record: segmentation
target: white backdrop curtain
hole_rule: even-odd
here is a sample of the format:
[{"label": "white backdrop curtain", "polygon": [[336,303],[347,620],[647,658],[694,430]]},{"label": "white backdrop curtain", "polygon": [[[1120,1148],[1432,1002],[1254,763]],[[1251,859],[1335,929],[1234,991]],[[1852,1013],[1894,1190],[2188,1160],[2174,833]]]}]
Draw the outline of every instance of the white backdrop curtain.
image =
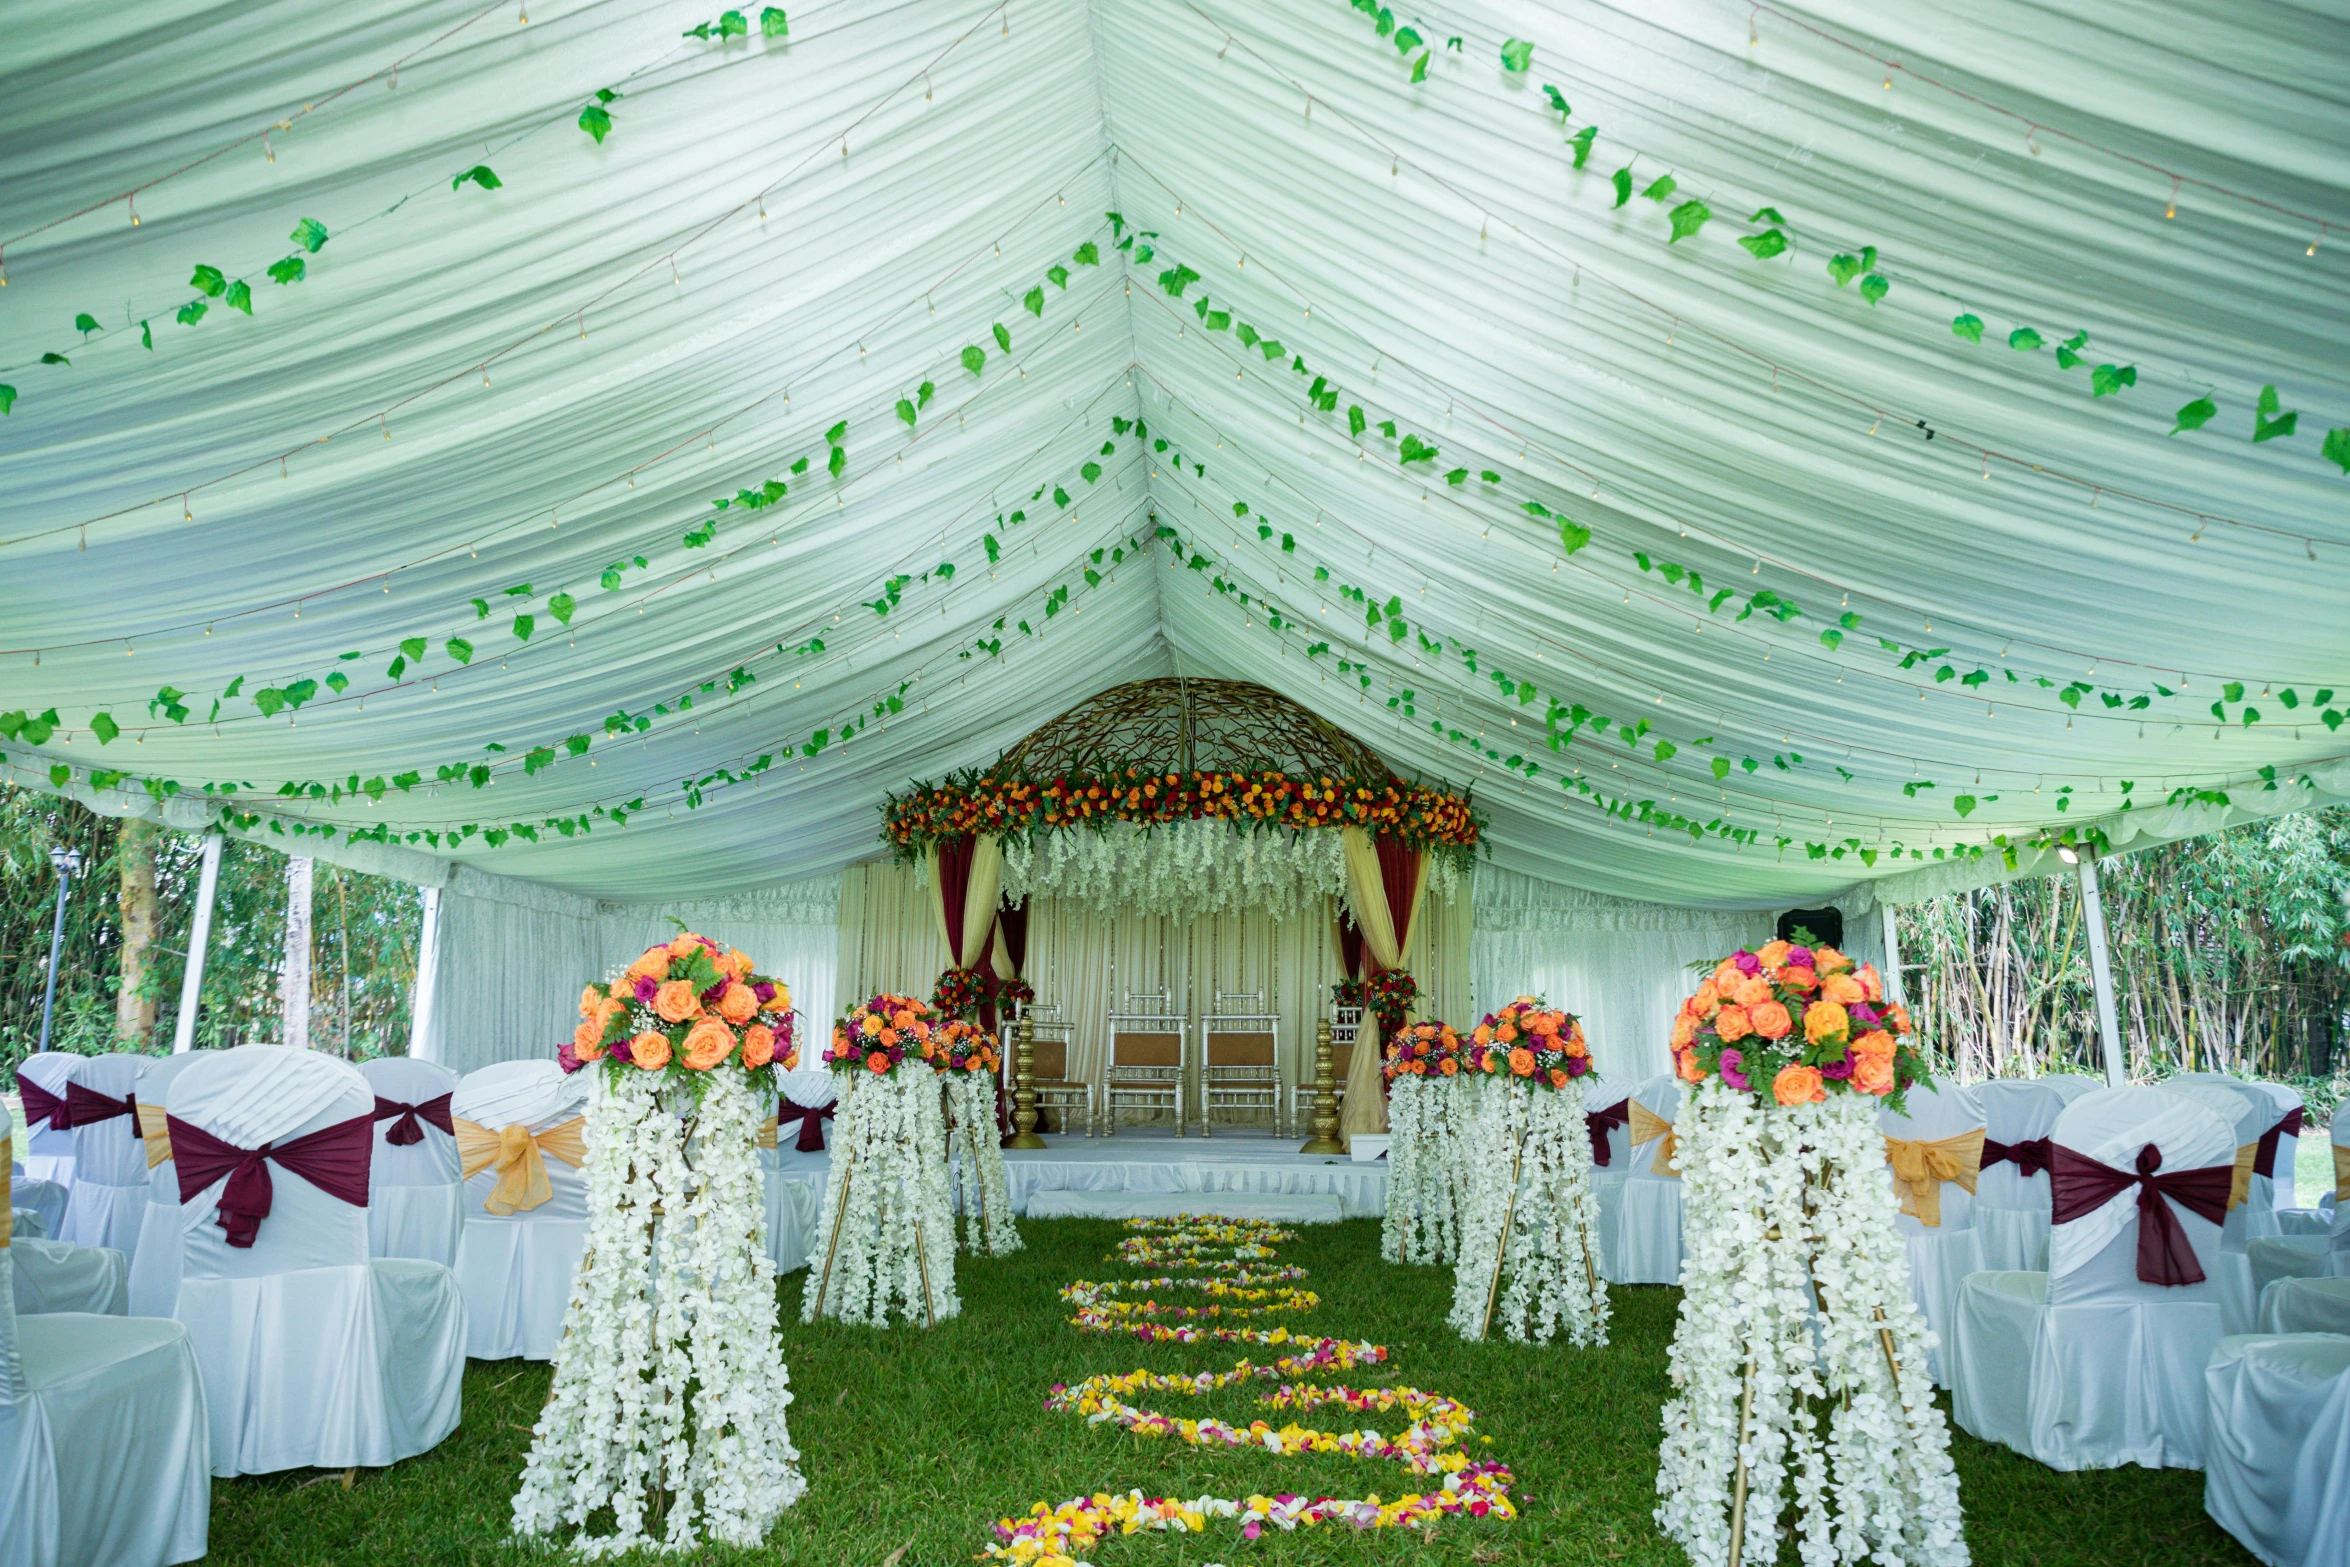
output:
[{"label": "white backdrop curtain", "polygon": [[1539,994],[1583,1020],[1597,1069],[1616,1077],[1638,1078],[1670,1070],[1668,1039],[1673,1016],[1696,982],[1687,965],[1769,939],[1774,919],[1770,911],[1710,912],[1608,897],[1485,865],[1477,873],[1471,957],[1475,1013],[1479,1016],[1521,993]]}]

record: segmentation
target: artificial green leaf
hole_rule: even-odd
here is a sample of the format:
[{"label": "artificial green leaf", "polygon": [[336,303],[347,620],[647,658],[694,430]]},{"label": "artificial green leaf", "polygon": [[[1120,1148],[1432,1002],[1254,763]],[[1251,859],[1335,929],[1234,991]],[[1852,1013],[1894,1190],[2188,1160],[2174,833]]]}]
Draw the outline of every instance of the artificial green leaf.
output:
[{"label": "artificial green leaf", "polygon": [[330,673],[325,679],[325,684],[338,695],[347,689],[350,683],[348,676],[338,670]]},{"label": "artificial green leaf", "polygon": [[896,412],[899,418],[909,426],[915,425],[917,415],[916,408],[910,400],[901,397],[896,403]]},{"label": "artificial green leaf", "polygon": [[1592,537],[1592,530],[1561,516],[1556,519],[1558,523],[1560,540],[1563,551],[1570,556],[1589,544]]},{"label": "artificial green leaf", "polygon": [[748,21],[741,11],[731,9],[722,13],[718,21],[718,33],[721,38],[741,36],[748,37]]},{"label": "artificial green leaf", "polygon": [[828,473],[837,479],[845,468],[845,451],[842,447],[834,446],[830,450],[827,466]]},{"label": "artificial green leaf", "polygon": [[65,354],[51,351],[42,353],[39,362],[43,364],[51,364],[71,367],[71,361]]},{"label": "artificial green leaf", "polygon": [[2012,332],[2008,339],[2009,347],[2018,351],[2033,351],[2043,346],[2045,340],[2039,332],[2029,327],[2021,327]]},{"label": "artificial green leaf", "polygon": [[2292,436],[2297,424],[2297,411],[2279,412],[2279,400],[2275,385],[2265,385],[2257,401],[2253,440],[2256,444],[2275,438]]},{"label": "artificial green leaf", "polygon": [[1766,223],[1774,225],[1783,224],[1787,221],[1775,207],[1766,206],[1757,210],[1749,220],[1752,223]]},{"label": "artificial green leaf", "polygon": [[1500,51],[1501,63],[1506,70],[1514,74],[1524,72],[1529,68],[1535,47],[1532,42],[1511,37],[1502,46]]},{"label": "artificial green leaf", "polygon": [[576,602],[571,594],[560,592],[551,597],[548,606],[549,611],[561,624],[569,625],[576,608]]},{"label": "artificial green leaf", "polygon": [[89,335],[103,330],[97,319],[86,311],[76,315],[74,322],[75,329],[86,339]]},{"label": "artificial green leaf", "polygon": [[1571,116],[1571,106],[1557,87],[1551,84],[1544,83],[1542,89],[1551,106],[1562,117],[1562,122]]},{"label": "artificial green leaf", "polygon": [[1727,776],[1733,765],[1728,757],[1715,756],[1710,763],[1710,769],[1714,778],[1718,781]]},{"label": "artificial green leaf", "polygon": [[1040,318],[1044,303],[1044,294],[1041,286],[1036,286],[1031,288],[1023,298],[1022,303],[1034,316]]},{"label": "artificial green leaf", "polygon": [[1759,234],[1740,237],[1736,242],[1757,260],[1769,259],[1787,251],[1788,241],[1783,231],[1776,227]]},{"label": "artificial green leaf", "polygon": [[1414,59],[1412,68],[1408,81],[1414,84],[1424,82],[1427,76],[1432,51],[1423,51]]},{"label": "artificial green leaf", "polygon": [[762,9],[759,18],[761,33],[764,38],[779,38],[788,36],[788,17],[783,7],[767,6]]},{"label": "artificial green leaf", "polygon": [[182,325],[192,325],[201,321],[208,311],[208,305],[203,299],[189,301],[176,312],[175,319]]},{"label": "artificial green leaf", "polygon": [[964,368],[975,376],[982,374],[986,358],[984,350],[976,345],[968,345],[962,350],[961,359]]},{"label": "artificial green leaf", "polygon": [[2350,474],[2350,429],[2336,428],[2328,432],[2321,446],[2321,454],[2324,458],[2335,462],[2346,474]]},{"label": "artificial green leaf", "polygon": [[1569,145],[1574,149],[1572,167],[1579,170],[1585,167],[1598,131],[1597,125],[1587,125],[1569,139]]},{"label": "artificial green leaf", "polygon": [[141,326],[142,346],[149,351],[153,351],[153,341],[150,321],[142,319]]},{"label": "artificial green leaf", "polygon": [[464,639],[452,637],[444,645],[448,655],[461,664],[469,664],[474,651],[472,644]]},{"label": "artificial green leaf", "polygon": [[264,687],[255,691],[253,699],[257,707],[265,717],[273,716],[277,713],[284,710],[287,704],[285,694],[282,690],[274,687]]},{"label": "artificial green leaf", "polygon": [[1349,405],[1347,419],[1350,436],[1360,437],[1366,427],[1366,417],[1360,405]]},{"label": "artificial green leaf", "polygon": [[2175,417],[2176,423],[2170,435],[2199,429],[2216,416],[2217,408],[2215,400],[2207,394],[2179,408]]},{"label": "artificial green leaf", "polygon": [[305,217],[299,221],[288,237],[302,246],[310,253],[314,254],[321,250],[330,236],[327,227],[315,218]]},{"label": "artificial green leaf", "polygon": [[2056,358],[2060,369],[2069,369],[2086,362],[2070,341],[2057,345]]},{"label": "artificial green leaf", "polygon": [[1870,305],[1874,306],[1884,298],[1889,291],[1890,283],[1882,274],[1872,272],[1863,277],[1860,284],[1860,292]]},{"label": "artificial green leaf", "polygon": [[1616,194],[1611,208],[1620,208],[1629,200],[1632,192],[1632,180],[1630,167],[1626,166],[1614,172],[1610,179]]},{"label": "artificial green leaf", "polygon": [[824,440],[830,445],[837,446],[844,442],[848,424],[846,419],[839,421],[825,432]]},{"label": "artificial green leaf", "polygon": [[487,164],[479,164],[452,177],[451,187],[454,191],[469,181],[484,190],[500,189],[503,183]]},{"label": "artificial green leaf", "polygon": [[1840,253],[1831,257],[1826,266],[1832,279],[1839,288],[1846,286],[1863,272],[1864,264],[1858,256]]},{"label": "artificial green leaf", "polygon": [[223,302],[230,307],[238,309],[249,316],[252,314],[250,289],[248,283],[241,279],[230,283],[224,293]]},{"label": "artificial green leaf", "polygon": [[623,586],[624,580],[623,569],[617,564],[605,568],[600,577],[599,584],[605,591],[617,591]]},{"label": "artificial green leaf", "polygon": [[1091,266],[1099,264],[1098,247],[1094,241],[1088,240],[1080,245],[1072,255],[1072,260],[1075,264]]},{"label": "artificial green leaf", "polygon": [[2092,373],[2092,388],[2093,398],[2117,394],[2122,388],[2136,384],[2136,372],[2134,366],[2115,366],[2110,364],[2096,366]]},{"label": "artificial green leaf", "polygon": [[423,636],[404,638],[397,646],[400,654],[413,662],[422,662],[427,650],[427,641]]},{"label": "artificial green leaf", "polygon": [[1649,184],[1641,193],[1646,198],[1660,203],[1669,199],[1678,187],[1676,178],[1670,174],[1665,174]]},{"label": "artificial green leaf", "polygon": [[1008,329],[1000,322],[992,325],[992,334],[1001,352],[1009,354],[1011,350],[1011,339]]},{"label": "artificial green leaf", "polygon": [[1408,55],[1423,43],[1424,39],[1415,28],[1407,26],[1396,29],[1392,41],[1399,54]]},{"label": "artificial green leaf", "polygon": [[274,263],[267,270],[267,275],[272,281],[282,285],[289,285],[303,280],[306,274],[306,261],[301,255],[289,255]]},{"label": "artificial green leaf", "polygon": [[118,723],[107,712],[94,713],[90,721],[91,730],[103,745],[110,743],[120,734]]},{"label": "artificial green leaf", "polygon": [[1976,797],[1970,794],[1961,794],[1954,797],[1952,802],[1953,808],[1958,815],[1963,818],[1970,815],[1978,803]]},{"label": "artificial green leaf", "polygon": [[1668,244],[1697,233],[1712,216],[1710,208],[1701,200],[1692,199],[1676,206],[1669,213],[1671,232]]},{"label": "artificial green leaf", "polygon": [[1069,274],[1067,267],[1056,264],[1048,269],[1046,276],[1057,288],[1066,289]]},{"label": "artificial green leaf", "polygon": [[5,416],[11,411],[18,392],[12,385],[0,384],[0,416]]},{"label": "artificial green leaf", "polygon": [[519,639],[528,642],[535,628],[535,618],[527,614],[519,614],[514,617],[511,629],[513,635]]},{"label": "artificial green leaf", "polygon": [[198,264],[193,271],[190,284],[208,296],[217,297],[223,293],[227,284],[226,276],[216,267],[206,264]]},{"label": "artificial green leaf", "polygon": [[1981,344],[1985,324],[1980,317],[1970,313],[1965,313],[1954,318],[1951,328],[1953,334],[1976,344]]},{"label": "artificial green leaf", "polygon": [[582,109],[577,121],[579,128],[588,133],[600,146],[612,127],[612,118],[608,110],[600,103],[590,103]]},{"label": "artificial green leaf", "polygon": [[1089,485],[1097,482],[1103,471],[1101,466],[1098,462],[1088,461],[1080,468],[1080,477]]}]

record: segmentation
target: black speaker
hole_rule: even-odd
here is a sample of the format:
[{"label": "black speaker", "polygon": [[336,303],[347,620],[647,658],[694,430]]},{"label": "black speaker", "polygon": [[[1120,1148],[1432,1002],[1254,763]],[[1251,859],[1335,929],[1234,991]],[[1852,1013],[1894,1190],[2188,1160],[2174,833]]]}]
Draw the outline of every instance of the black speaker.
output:
[{"label": "black speaker", "polygon": [[1778,939],[1814,946],[1824,945],[1841,949],[1843,938],[1843,916],[1839,910],[1831,908],[1789,910],[1778,917],[1775,933]]}]

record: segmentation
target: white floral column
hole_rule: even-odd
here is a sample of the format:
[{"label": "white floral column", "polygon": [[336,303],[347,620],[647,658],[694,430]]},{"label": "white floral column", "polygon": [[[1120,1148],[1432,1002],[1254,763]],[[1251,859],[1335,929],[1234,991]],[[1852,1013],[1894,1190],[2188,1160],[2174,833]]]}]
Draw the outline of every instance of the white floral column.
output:
[{"label": "white floral column", "polygon": [[1024,1243],[1015,1222],[1008,1185],[1008,1173],[994,1119],[994,1076],[959,1070],[942,1074],[955,1127],[953,1135],[954,1198],[961,1217],[961,1245],[964,1250],[1003,1256],[1021,1249]]},{"label": "white floral column", "polygon": [[1465,1076],[1407,1075],[1396,1078],[1388,1107],[1390,1139],[1388,1196],[1382,1235],[1382,1257],[1391,1262],[1440,1265],[1453,1262],[1458,1255],[1462,1217],[1471,1187],[1479,1082]]},{"label": "white floral column", "polygon": [[1605,1345],[1610,1311],[1606,1285],[1599,1275],[1597,1208],[1580,1077],[1560,1088],[1509,1077],[1488,1082],[1478,1118],[1467,1209],[1463,1216],[1451,1325],[1467,1339],[1483,1339],[1494,1322],[1514,1341],[1547,1342],[1562,1333],[1577,1347]]},{"label": "white floral column", "polygon": [[1791,1106],[1770,1105],[1713,1077],[1691,1093],[1678,1124],[1685,1211],[1684,1298],[1669,1363],[1676,1394],[1664,1407],[1657,1521],[1699,1567],[1776,1561],[1782,1510],[1792,1501],[1799,1557],[1806,1567],[1873,1561],[1951,1567],[1969,1562],[1946,1426],[1926,1371],[1927,1330],[1909,1295],[1904,1244],[1896,1229],[1873,1096],[1848,1094]]},{"label": "white floral column", "polygon": [[960,1313],[954,1275],[956,1239],[948,1182],[945,1133],[938,1075],[925,1064],[915,1063],[884,1073],[845,1072],[831,1149],[830,1171],[810,1255],[811,1269],[803,1294],[803,1321],[825,1316],[876,1327],[887,1325],[893,1312],[928,1326]]}]

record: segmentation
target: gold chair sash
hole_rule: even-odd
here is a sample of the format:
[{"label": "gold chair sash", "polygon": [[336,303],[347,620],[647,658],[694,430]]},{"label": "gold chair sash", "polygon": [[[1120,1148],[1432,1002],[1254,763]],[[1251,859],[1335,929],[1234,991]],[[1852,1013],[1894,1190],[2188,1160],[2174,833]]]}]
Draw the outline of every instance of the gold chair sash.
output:
[{"label": "gold chair sash", "polygon": [[0,1137],[0,1249],[7,1249],[11,1244],[13,1224],[12,1192],[13,1176],[12,1133]]},{"label": "gold chair sash", "polygon": [[578,1116],[533,1135],[524,1126],[515,1123],[497,1131],[461,1117],[453,1118],[462,1174],[465,1179],[493,1166],[500,1172],[498,1181],[484,1203],[485,1210],[500,1217],[528,1211],[548,1202],[553,1196],[542,1155],[551,1155],[576,1169],[585,1162],[584,1116]]},{"label": "gold chair sash", "polygon": [[2231,1212],[2247,1200],[2250,1180],[2254,1172],[2258,1143],[2240,1145],[2236,1151],[2227,1208]]},{"label": "gold chair sash", "polygon": [[760,1127],[756,1140],[756,1146],[763,1150],[775,1150],[778,1146],[779,1117],[771,1114]]},{"label": "gold chair sash", "polygon": [[1895,1175],[1902,1213],[1917,1218],[1923,1227],[1940,1227],[1940,1186],[1953,1182],[1972,1195],[1976,1188],[1986,1128],[1976,1128],[1937,1140],[1885,1138],[1887,1161]]},{"label": "gold chair sash", "polygon": [[1651,1112],[1635,1099],[1628,1102],[1629,1114],[1630,1146],[1635,1148],[1651,1141],[1661,1140],[1651,1162],[1651,1173],[1677,1179],[1681,1173],[1677,1166],[1677,1136],[1674,1123]]},{"label": "gold chair sash", "polygon": [[2350,1145],[2335,1144],[2331,1146],[2334,1171],[2334,1188],[2337,1204],[2350,1203]]},{"label": "gold chair sash", "polygon": [[167,1117],[163,1106],[141,1102],[137,1106],[138,1129],[145,1147],[147,1168],[151,1170],[173,1157],[169,1139]]}]

